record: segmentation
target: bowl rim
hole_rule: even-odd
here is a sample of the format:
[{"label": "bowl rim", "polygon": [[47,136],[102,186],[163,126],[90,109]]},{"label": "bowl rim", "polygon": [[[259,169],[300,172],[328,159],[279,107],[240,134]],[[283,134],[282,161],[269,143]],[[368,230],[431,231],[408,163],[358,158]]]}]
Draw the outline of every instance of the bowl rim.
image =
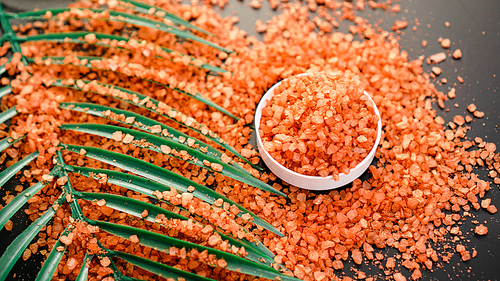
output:
[{"label": "bowl rim", "polygon": [[[353,173],[356,169],[363,168],[368,162],[372,162],[376,151],[380,142],[382,129],[381,118],[380,113],[372,97],[365,90],[364,93],[373,104],[374,113],[378,116],[377,129],[377,137],[372,148],[365,158],[360,162],[347,174],[339,173],[339,181],[334,181],[332,174],[326,177],[305,175],[298,173],[287,168],[276,161],[263,147],[263,143],[259,132],[262,110],[266,106],[267,101],[273,97],[275,88],[279,86],[284,81],[292,77],[308,75],[307,73],[301,73],[282,80],[275,84],[263,95],[256,108],[254,121],[255,123],[256,141],[260,153],[265,155],[272,163],[296,177],[300,177],[307,180],[321,180],[337,182],[341,182],[342,179]],[[328,188],[333,189],[345,185],[353,181],[363,174],[369,166],[369,164],[361,173],[352,180],[339,186]],[[321,188],[320,189],[303,187],[296,184],[285,179],[281,178],[283,181],[299,187],[308,189],[325,190]],[[262,154],[261,156],[264,161],[264,157]],[[272,169],[267,165],[272,170]]]}]

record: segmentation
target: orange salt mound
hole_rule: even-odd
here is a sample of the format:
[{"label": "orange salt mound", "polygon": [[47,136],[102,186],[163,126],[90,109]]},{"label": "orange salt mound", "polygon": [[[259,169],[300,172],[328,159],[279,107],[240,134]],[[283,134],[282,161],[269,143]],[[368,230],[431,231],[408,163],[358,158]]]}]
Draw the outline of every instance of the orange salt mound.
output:
[{"label": "orange salt mound", "polygon": [[287,168],[304,175],[325,177],[332,175],[334,179],[338,181],[340,173],[347,174],[368,155],[376,140],[378,116],[374,112],[372,101],[364,93],[363,89],[354,81],[336,72],[322,73],[310,73],[306,76],[295,76],[283,81],[274,91],[274,96],[262,110],[262,117],[259,128],[264,148],[279,163]]}]

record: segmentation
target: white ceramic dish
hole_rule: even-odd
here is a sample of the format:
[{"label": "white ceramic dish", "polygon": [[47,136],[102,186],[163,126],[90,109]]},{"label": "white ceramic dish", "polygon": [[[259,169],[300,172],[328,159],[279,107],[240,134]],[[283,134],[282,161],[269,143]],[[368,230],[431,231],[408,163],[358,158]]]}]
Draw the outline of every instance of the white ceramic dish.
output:
[{"label": "white ceramic dish", "polygon": [[[255,116],[255,124],[258,149],[264,162],[274,174],[284,181],[292,185],[306,189],[313,190],[327,190],[340,187],[350,183],[362,175],[369,167],[373,159],[379,143],[380,142],[382,127],[380,114],[374,102],[366,91],[364,92],[372,102],[375,113],[379,118],[377,126],[377,137],[374,145],[366,158],[362,161],[353,169],[347,175],[342,173],[339,174],[339,180],[335,181],[332,176],[324,177],[303,175],[290,170],[280,164],[264,149],[261,137],[259,132],[262,110],[266,105],[269,100],[273,97],[275,88],[281,84],[281,81],[268,90],[262,98],[256,109]],[[307,74],[298,74],[302,76]]]}]

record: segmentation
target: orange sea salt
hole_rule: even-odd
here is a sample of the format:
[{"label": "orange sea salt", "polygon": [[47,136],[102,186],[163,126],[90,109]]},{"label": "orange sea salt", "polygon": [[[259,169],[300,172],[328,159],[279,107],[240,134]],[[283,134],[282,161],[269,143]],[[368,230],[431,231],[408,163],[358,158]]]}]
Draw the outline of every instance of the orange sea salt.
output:
[{"label": "orange sea salt", "polygon": [[326,177],[332,175],[337,181],[339,173],[346,174],[367,156],[374,144],[376,137],[376,129],[378,118],[374,112],[372,103],[364,93],[363,89],[353,80],[335,72],[317,73],[312,72],[302,76],[295,76],[283,81],[274,91],[274,95],[262,112],[262,118],[260,124],[260,132],[264,148],[278,163],[295,172],[306,175]]},{"label": "orange sea salt", "polygon": [[[476,195],[482,197],[490,185],[469,172],[480,161],[493,166],[491,153],[484,159],[477,153],[463,150],[476,145],[458,142],[462,128],[457,125],[449,135],[442,127],[445,121],[430,110],[430,100],[419,99],[425,96],[439,98],[439,94],[422,74],[421,61],[408,61],[406,53],[390,43],[392,39],[372,33],[370,39],[359,43],[349,34],[336,33],[327,36],[309,37],[315,24],[300,19],[306,17],[302,9],[284,10],[285,15],[267,24],[269,28],[265,38],[266,44],[245,39],[234,29],[230,31],[228,22],[217,17],[206,7],[165,7],[180,10],[184,16],[198,21],[218,36],[219,43],[225,46],[245,46],[237,57],[232,53],[224,65],[236,75],[195,80],[193,87],[212,89],[209,93],[213,100],[230,108],[242,116],[252,116],[252,107],[265,89],[280,79],[299,73],[313,66],[355,72],[365,88],[373,94],[384,120],[385,138],[377,157],[383,164],[369,168],[373,176],[368,182],[356,181],[353,186],[342,191],[321,195],[285,186],[280,188],[289,195],[290,201],[280,199],[220,177],[211,177],[211,182],[219,184],[217,191],[222,192],[284,230],[286,237],[282,238],[258,229],[253,230],[276,255],[297,277],[310,279],[331,276],[334,280],[338,278],[332,269],[343,269],[345,260],[362,249],[366,262],[371,253],[363,245],[368,244],[379,247],[392,247],[403,253],[404,259],[397,258],[394,262],[413,271],[417,278],[420,271],[413,263],[418,263],[432,269],[434,264],[447,257],[433,247],[433,242],[443,238],[446,231],[444,222],[451,223],[446,211],[451,208],[454,213],[463,208],[479,206]],[[199,103],[185,99],[174,99],[156,86],[134,78],[116,75],[123,81],[110,80],[125,87],[163,98],[176,108],[186,109],[188,115],[195,117],[242,150],[247,137],[241,124],[233,124],[222,117],[216,121],[211,120],[212,112],[205,112]],[[191,269],[198,274],[221,280],[246,278],[223,270],[210,268],[202,263],[197,267],[187,267],[187,260],[173,257],[149,248],[123,241],[112,235],[100,231],[99,238],[106,247],[133,253],[141,253],[153,259],[185,269]],[[183,162],[146,153],[132,145],[118,146],[104,142],[110,149],[124,151],[202,182],[207,182],[205,173]],[[119,223],[138,225],[161,232],[155,226],[119,212],[109,213],[83,201],[84,213],[92,219],[98,219],[110,214],[108,220]],[[79,190],[112,192],[141,199],[146,199],[110,184],[81,178],[71,179]],[[55,77],[68,77],[86,74],[89,78],[107,82],[110,73],[100,71],[88,73],[79,68],[49,66]],[[42,87],[36,92],[31,91],[33,85],[14,84],[15,90],[22,90],[21,105],[17,107],[32,115],[37,109],[29,101],[37,101],[37,93],[47,91]],[[37,128],[53,130],[56,125],[46,126],[44,119],[54,116],[75,122],[90,119],[84,115],[46,111],[37,122]],[[218,64],[217,56],[222,59],[219,52],[200,47],[190,42],[183,42],[182,47]],[[92,138],[69,132],[57,132],[58,138],[88,145],[103,145]],[[57,189],[51,187],[31,204],[28,214],[32,220],[39,214],[34,208],[57,195]],[[69,211],[62,208],[47,235],[57,237],[67,222]],[[156,277],[120,262],[117,266],[131,277],[152,279]],[[63,47],[40,43],[36,45],[40,57],[69,50]],[[103,163],[95,163],[78,154],[64,154],[72,164],[102,167]],[[51,93],[84,102],[90,96],[51,87]],[[155,67],[164,64],[143,57],[135,49],[132,56],[122,56],[128,60]],[[85,28],[116,33],[121,28],[111,23],[96,23],[92,21]],[[32,178],[38,178],[50,168],[50,161],[38,162],[32,173]],[[30,141],[37,140],[42,152],[51,146],[48,135],[29,136]],[[165,37],[139,30],[139,37],[167,45]],[[468,194],[462,194],[459,189],[447,189],[442,182],[462,187],[477,186]],[[191,79],[191,74],[184,63],[177,77],[178,81]],[[86,250],[98,254],[97,242],[87,237]],[[60,266],[57,278],[64,279],[79,272],[68,273]],[[108,271],[94,264],[90,274],[104,274]],[[349,16],[349,2],[341,9],[346,18],[354,20],[356,15]],[[310,248],[325,247],[310,253],[316,261],[304,259]],[[77,251],[70,254],[81,262],[84,251]],[[100,102],[114,106],[122,105],[92,96]],[[181,205],[182,198],[168,195],[171,201]],[[387,67],[393,69],[399,76],[393,76],[383,71]],[[222,84],[233,91],[219,91],[216,86]],[[217,24],[215,29],[206,19],[208,15]],[[367,61],[356,59],[366,53],[370,54]],[[39,244],[45,246],[53,244],[53,239]],[[370,7],[386,4],[370,1]],[[273,180],[273,176],[264,174],[260,178]],[[246,48],[250,41],[254,46],[249,53]],[[73,246],[81,248],[83,244],[73,241]],[[405,278],[401,273],[395,273],[394,278]],[[41,72],[45,69],[32,66],[34,71]],[[447,137],[458,137],[452,144]],[[349,206],[359,214],[347,210],[345,206]],[[429,170],[438,170],[438,174],[430,174]],[[421,167],[412,166],[413,162],[419,163]],[[33,47],[28,44],[23,51]],[[218,217],[213,222],[224,221]],[[109,55],[122,53],[111,51]],[[136,235],[132,241],[139,242]],[[492,149],[484,145],[479,148]]]}]

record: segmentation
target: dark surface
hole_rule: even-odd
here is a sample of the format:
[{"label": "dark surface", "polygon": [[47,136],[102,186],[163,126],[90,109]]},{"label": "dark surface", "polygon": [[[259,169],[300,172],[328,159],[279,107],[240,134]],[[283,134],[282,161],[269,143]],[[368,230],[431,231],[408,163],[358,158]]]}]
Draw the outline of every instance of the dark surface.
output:
[{"label": "dark surface", "polygon": [[[443,51],[438,41],[439,37],[452,39],[452,47],[444,51],[451,54],[457,47],[462,50],[463,56],[459,61],[449,57],[438,66],[444,71],[438,78],[446,78],[449,82],[443,86],[435,85],[439,90],[446,93],[456,83],[456,98],[446,102],[446,107],[450,111],[438,110],[438,114],[448,122],[457,114],[465,116],[467,105],[474,102],[479,110],[485,112],[485,118],[475,119],[470,124],[471,129],[468,133],[468,138],[481,137],[486,141],[495,143],[500,150],[500,135],[497,128],[500,123],[499,105],[500,101],[499,91],[500,59],[500,1],[494,0],[484,1],[462,0],[417,0],[409,1],[405,0],[400,2],[402,12],[396,14],[386,13],[381,10],[372,11],[368,8],[359,14],[373,22],[383,19],[381,26],[388,31],[395,20],[405,18],[410,24],[400,33],[402,49],[408,52],[412,59],[422,55],[428,56]],[[471,252],[474,247],[478,252],[477,257],[466,262],[462,262],[457,254],[442,268],[431,271],[422,270],[424,280],[498,280],[500,260],[500,213],[493,215],[485,211],[471,211],[475,218],[468,218],[461,227],[465,243]],[[239,27],[259,38],[263,38],[255,32],[254,23],[256,19],[267,20],[280,11],[271,11],[268,2],[264,0],[264,6],[259,10],[255,10],[248,6],[249,1],[244,2],[232,0],[220,14],[233,17],[235,10],[240,20]],[[36,4],[40,8],[65,6],[68,1],[3,0],[10,9],[17,10],[34,8]],[[36,274],[28,269],[34,269],[40,262],[32,262],[25,266],[19,261],[15,270],[18,275],[13,280],[23,279],[32,280]],[[375,266],[356,266],[345,263],[344,274],[353,276],[350,267],[359,268],[370,275],[379,273],[384,276]],[[473,234],[474,225],[470,220],[476,220],[487,225],[489,230],[487,235],[479,237]],[[485,197],[491,198],[494,205],[500,207],[499,187],[492,183],[492,188]],[[0,252],[4,249],[13,238],[3,229],[0,233]],[[345,32],[350,22],[343,21],[339,30]],[[487,179],[485,170],[476,171],[483,179]],[[416,31],[411,30],[414,25],[417,17],[420,24]],[[457,74],[464,78],[464,85],[457,82]],[[426,48],[420,47],[423,39],[429,41]],[[410,273],[406,269],[401,269],[402,274],[409,277]],[[430,66],[424,64],[424,71],[429,72]],[[385,250],[384,253],[395,254],[395,251]],[[450,23],[449,29],[444,26],[446,21]],[[21,221],[14,226],[24,225]],[[14,233],[20,233],[18,228]]]}]

